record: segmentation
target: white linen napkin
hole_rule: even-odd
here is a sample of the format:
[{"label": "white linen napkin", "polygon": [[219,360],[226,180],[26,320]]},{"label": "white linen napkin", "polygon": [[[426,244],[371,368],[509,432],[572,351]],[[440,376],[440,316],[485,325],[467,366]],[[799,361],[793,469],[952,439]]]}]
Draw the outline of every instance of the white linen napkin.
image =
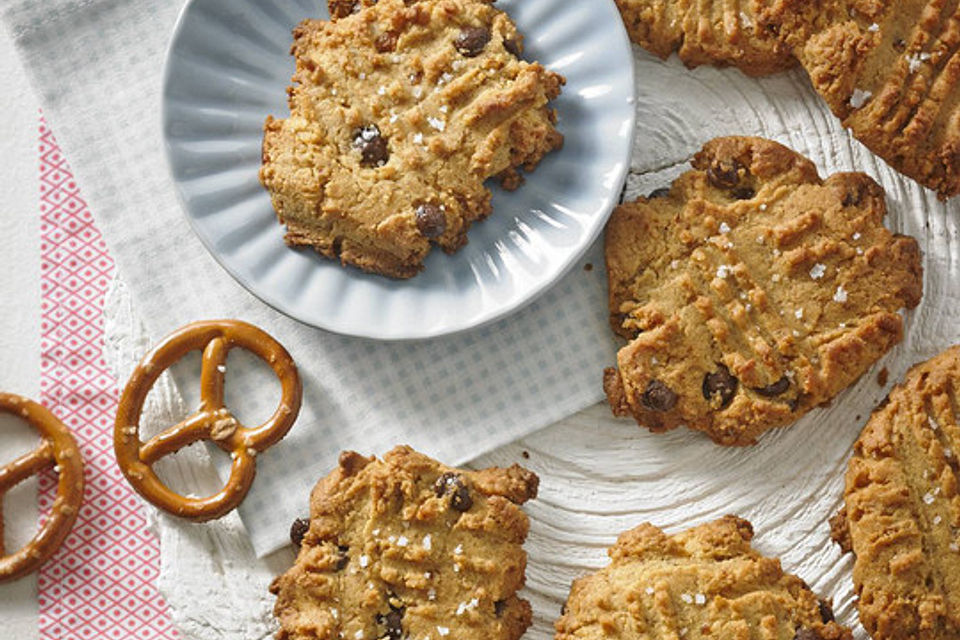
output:
[{"label": "white linen napkin", "polygon": [[[602,398],[601,370],[613,360],[615,346],[607,326],[603,269],[576,268],[544,296],[517,314],[492,326],[448,338],[412,343],[390,344],[342,337],[303,325],[279,314],[247,292],[220,268],[190,229],[178,203],[163,156],[160,122],[161,67],[181,0],[9,0],[1,11],[44,103],[46,115],[78,179],[81,192],[93,212],[148,331],[155,341],[179,326],[198,319],[239,318],[265,328],[288,348],[300,367],[304,383],[304,405],[298,422],[284,441],[259,459],[257,481],[239,511],[259,556],[285,544],[291,519],[306,514],[309,488],[333,466],[341,449],[378,453],[405,442],[448,463],[457,465],[584,408]],[[273,388],[242,376],[239,383],[247,407],[258,415],[269,415],[278,400]],[[602,263],[597,246],[582,262]]]}]

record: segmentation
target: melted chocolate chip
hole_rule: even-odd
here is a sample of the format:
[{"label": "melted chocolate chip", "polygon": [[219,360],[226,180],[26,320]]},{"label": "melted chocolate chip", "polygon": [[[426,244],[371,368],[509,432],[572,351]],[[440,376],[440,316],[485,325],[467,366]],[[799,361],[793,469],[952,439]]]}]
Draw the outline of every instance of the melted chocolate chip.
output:
[{"label": "melted chocolate chip", "polygon": [[893,41],[893,46],[896,51],[901,52],[905,52],[907,47],[907,43],[902,38],[898,38]]},{"label": "melted chocolate chip", "polygon": [[442,235],[446,229],[446,218],[441,208],[434,204],[426,203],[417,207],[416,212],[416,218],[417,226],[421,234],[427,238],[436,238]]},{"label": "melted chocolate chip", "polygon": [[362,4],[357,0],[335,0],[329,4],[332,17],[339,18],[346,17],[357,12],[362,8]]},{"label": "melted chocolate chip", "polygon": [[501,617],[506,607],[506,603],[502,599],[494,602],[494,612],[497,617]]},{"label": "melted chocolate chip", "polygon": [[441,497],[445,495],[450,495],[450,504],[451,508],[457,511],[462,512],[468,511],[473,505],[473,501],[468,489],[459,475],[451,472],[446,472],[439,477],[434,486],[436,496]]},{"label": "melted chocolate chip", "polygon": [[801,627],[795,632],[794,640],[823,640],[819,633],[815,630],[810,628],[805,627]]},{"label": "melted chocolate chip", "polygon": [[819,612],[823,623],[826,624],[835,621],[835,616],[830,603],[825,600],[820,599],[818,604],[819,606]]},{"label": "melted chocolate chip", "polygon": [[296,546],[301,546],[304,536],[308,532],[310,523],[308,519],[298,518],[293,521],[289,533],[291,542]]},{"label": "melted chocolate chip", "polygon": [[863,185],[859,184],[856,184],[846,191],[843,198],[842,203],[843,207],[856,206],[861,204],[864,194]]},{"label": "melted chocolate chip", "polygon": [[724,365],[720,364],[716,372],[706,374],[703,379],[702,388],[703,395],[708,401],[712,400],[715,396],[719,396],[721,404],[719,408],[723,409],[729,406],[733,399],[737,391],[739,382],[737,378],[731,374],[728,368]]},{"label": "melted chocolate chip", "polygon": [[361,164],[366,167],[379,167],[384,165],[389,158],[389,153],[387,140],[383,138],[379,129],[374,123],[360,128],[354,132],[353,146],[361,152]]},{"label": "melted chocolate chip", "polygon": [[740,179],[739,173],[741,168],[740,163],[734,159],[727,161],[718,161],[709,167],[707,174],[708,181],[715,187],[723,189],[732,189],[738,186]]},{"label": "melted chocolate chip", "polygon": [[642,403],[651,410],[665,412],[670,411],[676,405],[678,398],[677,394],[666,385],[658,380],[651,380],[648,384],[642,396]]},{"label": "melted chocolate chip", "polygon": [[755,197],[756,193],[754,189],[749,187],[739,187],[734,189],[731,193],[732,197],[737,200],[747,200],[751,199]]},{"label": "melted chocolate chip", "polygon": [[349,550],[349,546],[339,545],[338,548],[339,555],[336,567],[337,571],[344,569],[348,565],[349,561],[349,556],[348,554]]},{"label": "melted chocolate chip", "polygon": [[765,387],[754,389],[755,392],[766,397],[774,397],[782,394],[788,390],[790,386],[790,380],[786,377],[782,377],[780,380]]},{"label": "melted chocolate chip", "polygon": [[396,607],[390,603],[390,611],[386,614],[377,614],[377,623],[385,627],[385,635],[380,636],[381,640],[384,638],[391,640],[401,640],[403,636],[402,621],[405,611],[405,607]]},{"label": "melted chocolate chip", "polygon": [[505,50],[514,56],[519,58],[521,54],[520,46],[517,40],[512,38],[503,39],[503,43]]},{"label": "melted chocolate chip", "polygon": [[489,30],[484,27],[464,27],[454,41],[454,45],[458,52],[467,57],[475,57],[481,53],[489,41],[491,36]]},{"label": "melted chocolate chip", "polygon": [[667,197],[670,193],[670,187],[662,187],[654,190],[647,195],[647,199],[654,199],[658,198]]}]

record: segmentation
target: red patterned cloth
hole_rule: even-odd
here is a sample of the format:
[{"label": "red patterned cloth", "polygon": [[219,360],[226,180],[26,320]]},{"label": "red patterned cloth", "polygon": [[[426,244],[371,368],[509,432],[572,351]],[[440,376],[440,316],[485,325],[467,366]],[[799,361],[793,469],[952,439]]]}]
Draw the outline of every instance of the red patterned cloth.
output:
[{"label": "red patterned cloth", "polygon": [[[49,128],[41,120],[40,137],[42,319],[41,326],[41,401],[65,422],[79,442],[84,457],[86,482],[84,502],[73,530],[58,553],[43,566],[38,579],[41,640],[130,639],[146,640],[179,638],[156,586],[159,569],[159,546],[155,537],[147,531],[139,500],[123,478],[115,462],[112,444],[113,418],[118,400],[117,385],[103,359],[104,320],[103,313],[104,298],[115,267],[69,168]],[[49,513],[56,493],[56,477],[51,472],[40,477],[40,511]]]}]

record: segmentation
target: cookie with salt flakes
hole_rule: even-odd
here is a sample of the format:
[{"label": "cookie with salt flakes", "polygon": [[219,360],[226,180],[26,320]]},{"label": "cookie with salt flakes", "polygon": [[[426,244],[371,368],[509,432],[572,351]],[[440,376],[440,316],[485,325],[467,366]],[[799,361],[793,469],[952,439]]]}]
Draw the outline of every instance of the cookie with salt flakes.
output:
[{"label": "cookie with salt flakes", "polygon": [[684,426],[701,431],[722,445],[749,445],[767,430],[791,423],[846,388],[903,337],[903,320],[897,311],[918,305],[922,289],[921,255],[915,239],[892,233],[883,224],[886,208],[882,187],[862,173],[841,173],[822,180],[812,162],[778,143],[763,139],[734,137],[711,140],[693,159],[693,170],[682,175],[671,187],[615,209],[605,233],[611,321],[614,331],[629,341],[617,354],[616,367],[605,371],[604,388],[613,411],[657,432]]}]

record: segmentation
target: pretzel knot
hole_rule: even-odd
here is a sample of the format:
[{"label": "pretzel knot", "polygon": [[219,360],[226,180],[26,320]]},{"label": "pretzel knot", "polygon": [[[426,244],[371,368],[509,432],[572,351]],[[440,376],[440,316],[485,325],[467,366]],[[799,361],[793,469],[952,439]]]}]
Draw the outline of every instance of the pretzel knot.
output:
[{"label": "pretzel knot", "polygon": [[55,553],[70,531],[77,517],[83,498],[83,461],[76,442],[65,425],[51,412],[39,404],[17,395],[0,393],[0,412],[19,416],[42,435],[40,446],[0,469],[0,506],[5,493],[21,482],[49,468],[54,468],[59,475],[57,494],[49,516],[29,543],[15,553],[6,556],[3,540],[4,532],[2,510],[0,510],[0,582],[17,579],[35,570]]},{"label": "pretzel knot", "polygon": [[[133,488],[150,503],[174,515],[196,521],[204,521],[221,517],[239,506],[251,487],[256,471],[256,455],[280,441],[294,424],[300,408],[302,395],[301,382],[293,359],[280,343],[257,327],[240,321],[221,320],[197,322],[183,327],[167,337],[146,356],[135,369],[121,397],[115,424],[114,443],[118,465]],[[241,347],[255,354],[270,366],[281,382],[282,396],[279,406],[266,422],[255,428],[248,428],[240,424],[224,405],[224,378],[228,351],[234,347]],[[186,354],[196,350],[202,351],[201,387],[201,406],[195,413],[146,442],[142,442],[139,436],[141,413],[148,393],[160,375]],[[151,467],[156,461],[186,446],[208,439],[232,456],[231,476],[221,491],[207,498],[194,498],[179,495],[164,485]]]}]

